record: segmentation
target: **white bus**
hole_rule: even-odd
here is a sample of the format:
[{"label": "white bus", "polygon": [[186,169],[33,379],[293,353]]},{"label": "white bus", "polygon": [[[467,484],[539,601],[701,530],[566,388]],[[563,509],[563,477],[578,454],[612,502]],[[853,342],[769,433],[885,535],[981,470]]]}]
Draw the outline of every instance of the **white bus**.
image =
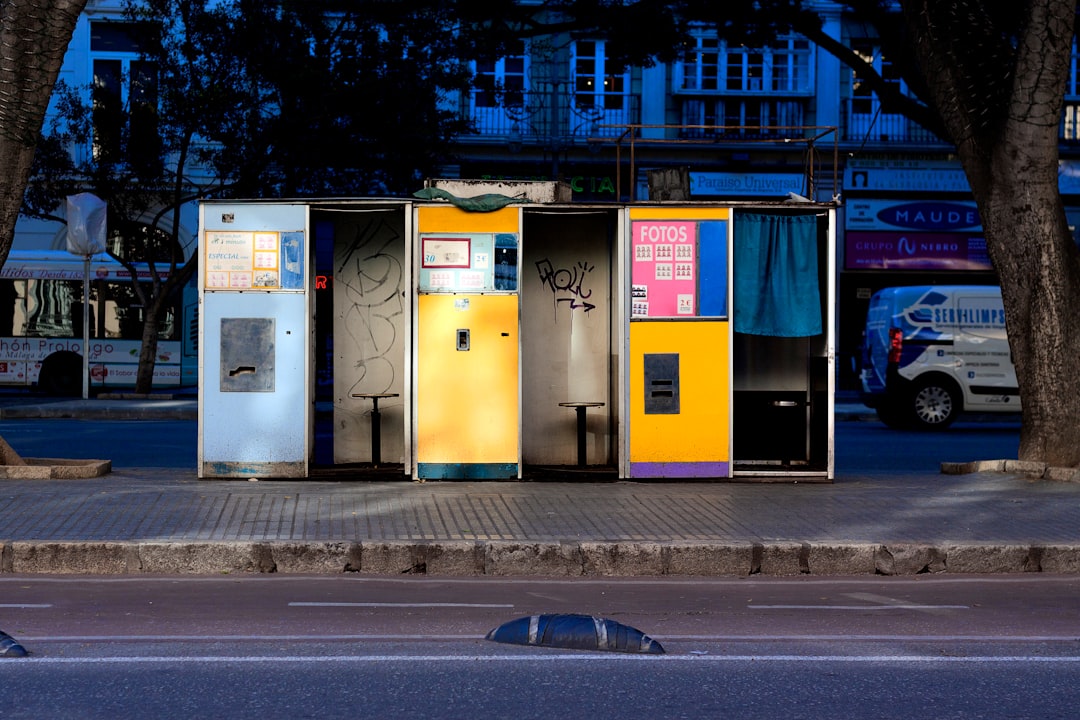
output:
[{"label": "white bus", "polygon": [[[62,250],[12,251],[0,272],[0,386],[34,386],[53,395],[77,395],[82,393],[83,351],[83,297],[84,259]],[[143,310],[126,267],[104,254],[92,257],[90,265],[90,325],[89,360],[91,389],[133,387],[136,381],[143,322]],[[197,292],[191,282],[164,314],[160,326],[153,385],[156,390],[197,384]],[[135,264],[138,275],[150,278],[147,264]]]}]

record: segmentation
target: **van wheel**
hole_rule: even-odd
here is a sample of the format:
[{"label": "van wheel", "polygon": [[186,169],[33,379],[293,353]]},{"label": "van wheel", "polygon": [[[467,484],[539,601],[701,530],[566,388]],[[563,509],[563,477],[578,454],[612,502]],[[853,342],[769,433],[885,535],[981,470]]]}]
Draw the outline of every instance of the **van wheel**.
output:
[{"label": "van wheel", "polygon": [[82,392],[82,379],[83,363],[82,356],[77,353],[69,351],[60,351],[50,355],[43,360],[38,379],[38,387],[46,393],[53,396],[79,396]]},{"label": "van wheel", "polygon": [[962,396],[954,382],[939,376],[933,376],[919,379],[913,388],[910,407],[911,417],[916,428],[925,430],[944,429],[953,423],[961,410]]}]

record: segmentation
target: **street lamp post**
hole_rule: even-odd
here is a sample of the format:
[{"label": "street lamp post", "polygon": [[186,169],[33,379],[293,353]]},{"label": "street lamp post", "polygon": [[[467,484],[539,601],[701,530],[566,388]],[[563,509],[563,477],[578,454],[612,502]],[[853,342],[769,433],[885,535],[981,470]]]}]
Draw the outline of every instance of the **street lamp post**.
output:
[{"label": "street lamp post", "polygon": [[67,197],[67,249],[69,253],[82,256],[84,261],[82,320],[83,341],[82,350],[83,367],[82,374],[82,398],[87,399],[89,395],[89,344],[90,326],[89,322],[90,300],[89,278],[91,257],[105,250],[106,219],[106,203],[91,193],[82,193]]}]

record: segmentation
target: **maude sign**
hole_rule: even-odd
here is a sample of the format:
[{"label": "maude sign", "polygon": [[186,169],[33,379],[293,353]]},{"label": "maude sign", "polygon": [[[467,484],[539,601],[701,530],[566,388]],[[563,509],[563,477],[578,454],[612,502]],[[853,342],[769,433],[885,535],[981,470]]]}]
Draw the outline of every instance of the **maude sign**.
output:
[{"label": "maude sign", "polygon": [[846,228],[850,230],[903,230],[929,232],[981,231],[981,222],[974,202],[899,202],[887,200],[850,200],[846,206]]}]

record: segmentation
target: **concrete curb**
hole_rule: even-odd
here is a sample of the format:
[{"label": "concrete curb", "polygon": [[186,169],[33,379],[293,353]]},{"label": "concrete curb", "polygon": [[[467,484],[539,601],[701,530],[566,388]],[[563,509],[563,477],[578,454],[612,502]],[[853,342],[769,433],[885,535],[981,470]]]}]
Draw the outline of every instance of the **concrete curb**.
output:
[{"label": "concrete curb", "polygon": [[1080,469],[1072,468],[1053,467],[1044,463],[1009,459],[1000,459],[966,462],[942,462],[941,467],[942,474],[956,475],[985,472],[1005,473],[1022,475],[1033,478],[1062,482],[1080,482]]},{"label": "concrete curb", "polygon": [[99,478],[111,472],[111,460],[81,460],[46,458],[23,458],[25,465],[0,465],[0,479],[27,480],[66,479],[64,480]]},{"label": "concrete curb", "polygon": [[702,577],[879,575],[1028,573],[1080,574],[1080,544],[1050,545],[1001,544],[841,543],[657,543],[462,541],[440,542],[332,542],[310,543],[282,542],[14,542],[0,543],[0,574],[213,575],[240,573],[327,574],[355,572],[374,575],[487,576],[629,577],[634,576]]}]

